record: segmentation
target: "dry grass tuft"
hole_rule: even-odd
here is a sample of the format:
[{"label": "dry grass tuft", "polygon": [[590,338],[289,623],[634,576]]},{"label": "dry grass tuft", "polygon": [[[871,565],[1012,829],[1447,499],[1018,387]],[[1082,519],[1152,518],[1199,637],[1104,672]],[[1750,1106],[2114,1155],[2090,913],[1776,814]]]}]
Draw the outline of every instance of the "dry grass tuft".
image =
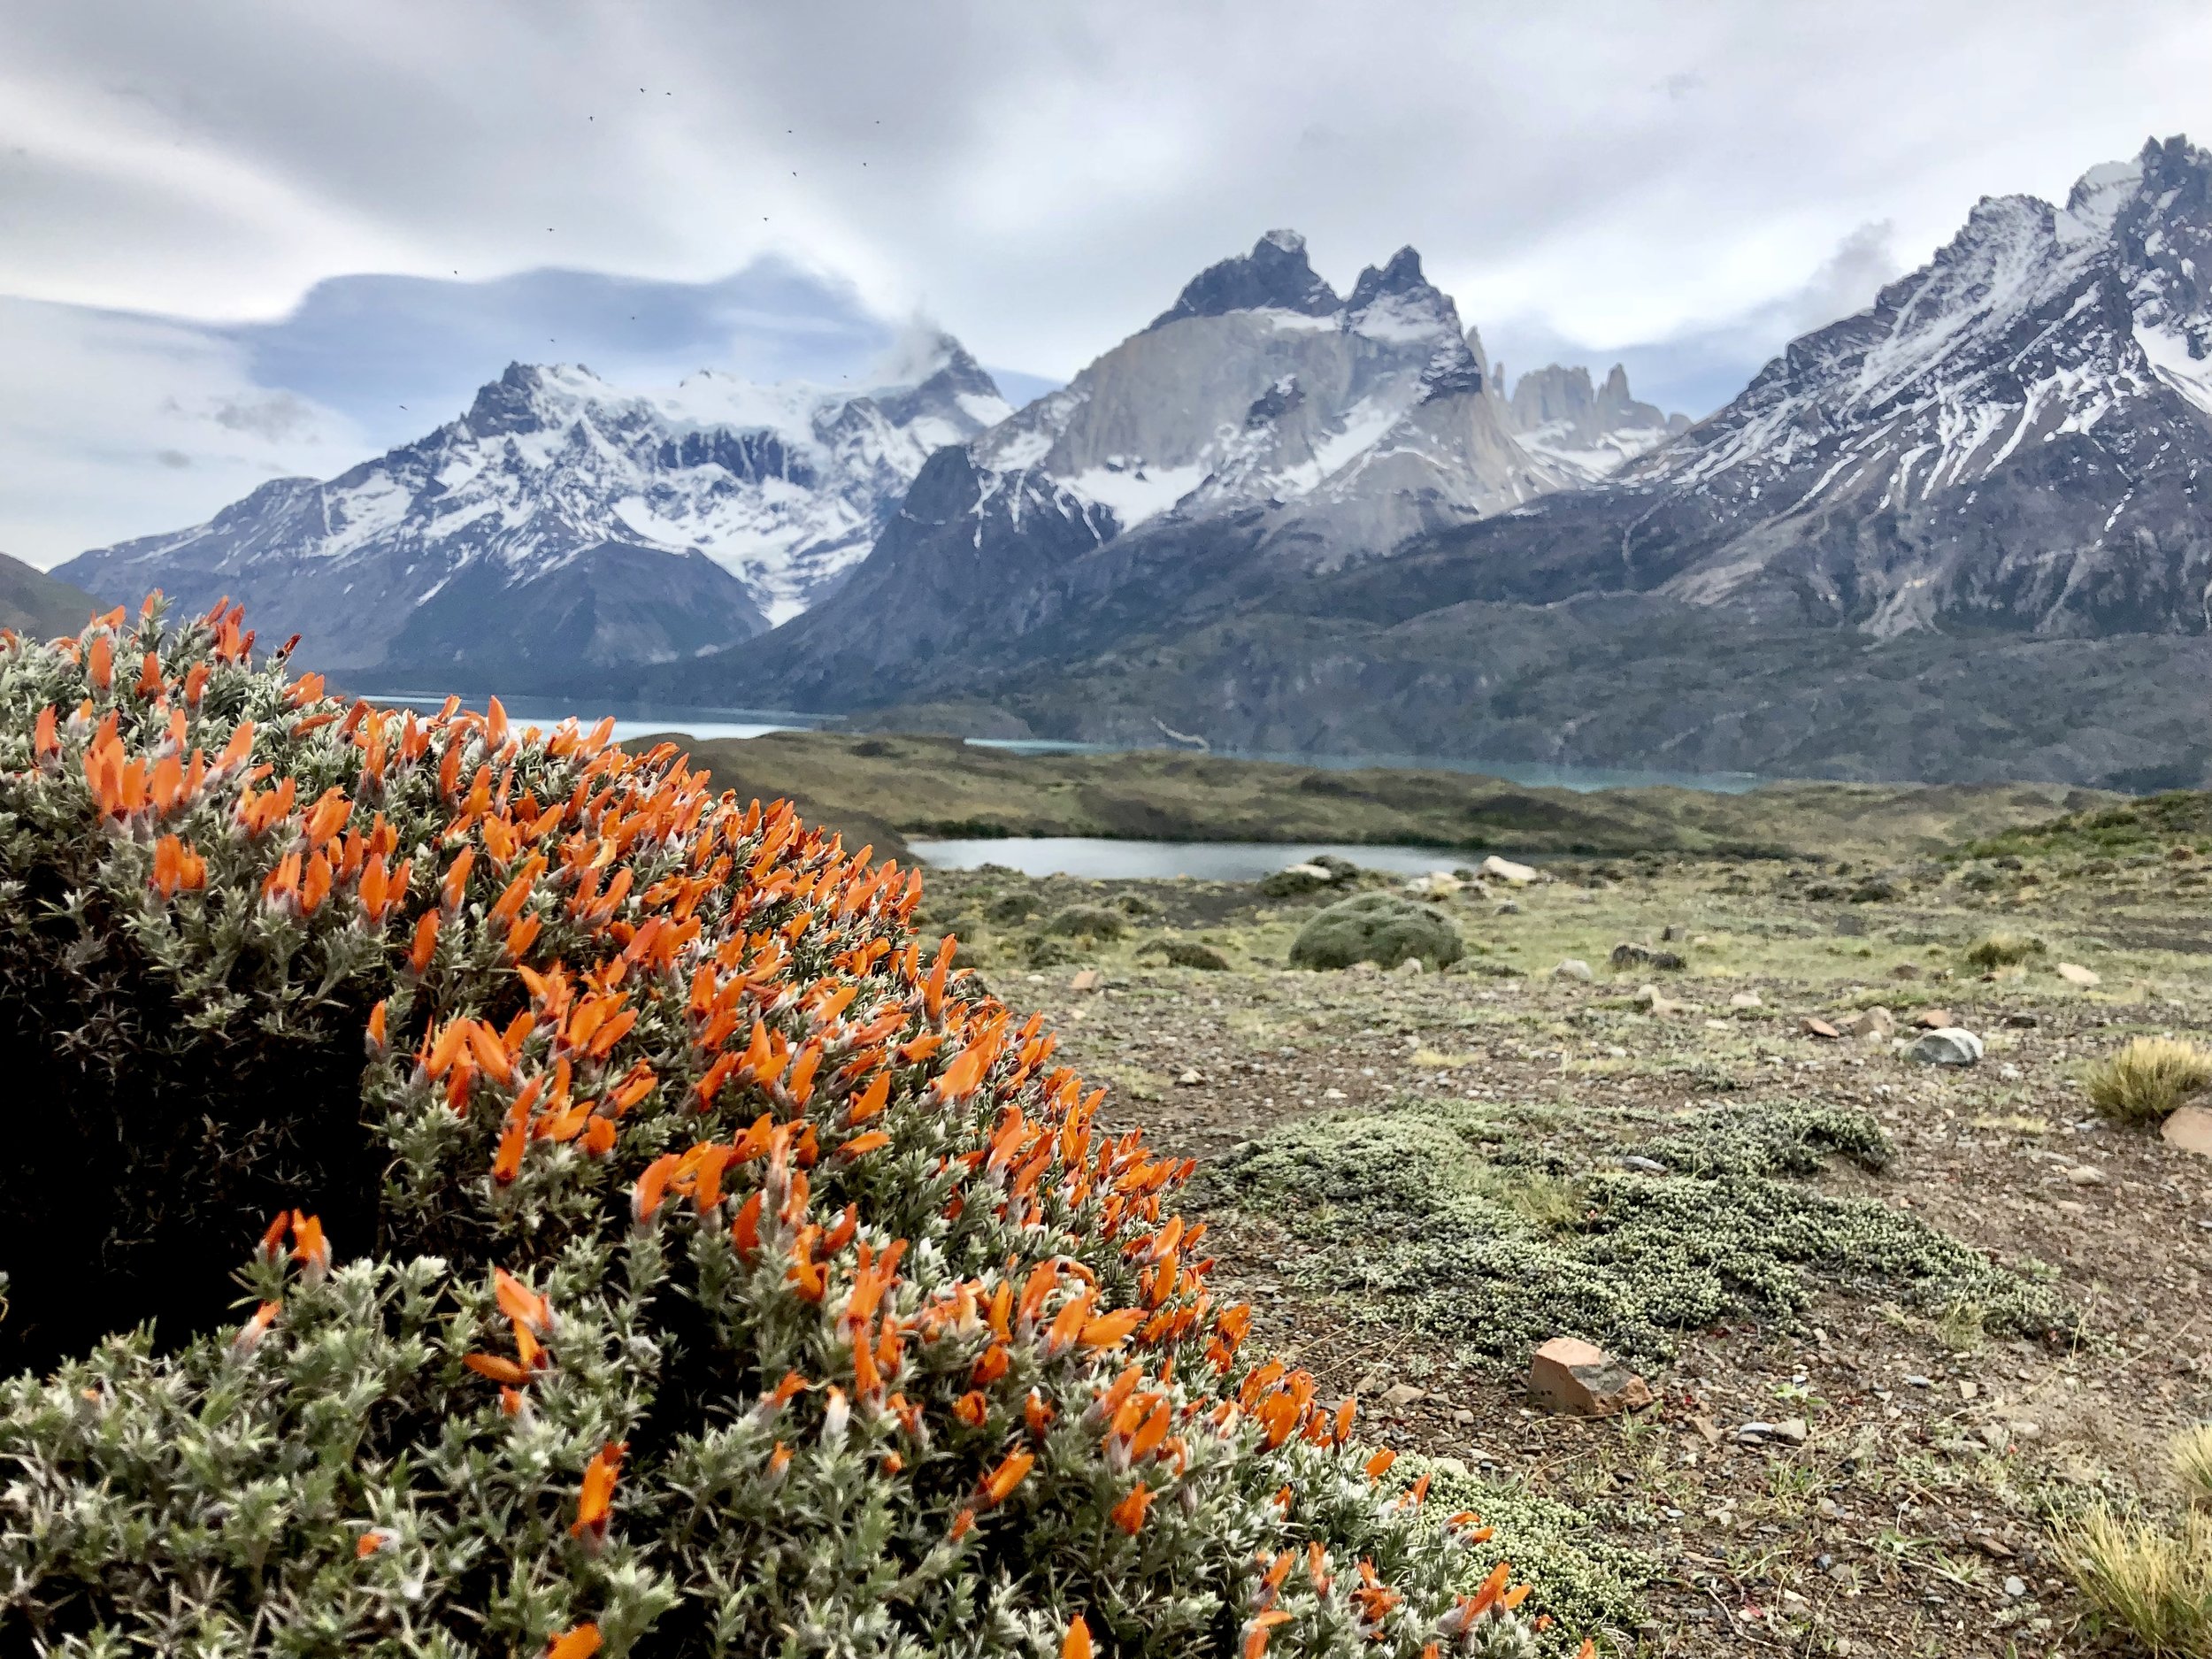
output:
[{"label": "dry grass tuft", "polygon": [[1971,966],[1989,970],[2012,965],[2045,953],[2047,948],[2044,941],[2039,937],[2000,932],[1986,936],[1964,952],[1964,961]]},{"label": "dry grass tuft", "polygon": [[2084,1079],[2091,1102],[2110,1118],[2127,1123],[2156,1123],[2169,1114],[2185,1096],[2212,1084],[2212,1054],[2190,1042],[2164,1037],[2139,1037],[2130,1041],[2121,1050],[2090,1067]]},{"label": "dry grass tuft", "polygon": [[2156,1659],[2212,1659],[2212,1517],[2191,1513],[2177,1533],[2122,1517],[2100,1507],[2059,1529],[2058,1541],[2062,1556],[2085,1597],[2100,1615],[2122,1625]]},{"label": "dry grass tuft", "polygon": [[2212,1423],[2199,1424],[2177,1437],[2172,1451],[2177,1479],[2190,1502],[2201,1509],[2212,1511]]}]

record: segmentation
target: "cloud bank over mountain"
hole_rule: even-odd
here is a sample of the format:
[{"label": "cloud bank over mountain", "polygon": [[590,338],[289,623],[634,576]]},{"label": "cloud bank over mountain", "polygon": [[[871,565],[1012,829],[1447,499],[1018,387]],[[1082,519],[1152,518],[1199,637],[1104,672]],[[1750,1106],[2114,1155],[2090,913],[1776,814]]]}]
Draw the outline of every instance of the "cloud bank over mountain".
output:
[{"label": "cloud bank over mountain", "polygon": [[[740,8],[704,0],[517,12],[396,0],[245,1],[217,10],[0,0],[10,51],[0,64],[0,302],[70,304],[97,319],[17,313],[0,330],[53,334],[26,401],[89,399],[108,413],[106,442],[65,450],[88,480],[72,495],[58,472],[0,489],[0,543],[38,554],[188,516],[228,488],[119,525],[129,500],[180,489],[216,466],[326,472],[282,447],[387,441],[384,403],[452,400],[519,350],[512,339],[449,365],[442,341],[545,326],[540,359],[618,360],[626,284],[661,291],[664,328],[637,342],[641,379],[707,367],[775,373],[741,357],[673,362],[680,348],[745,330],[746,292],[764,269],[818,274],[879,332],[918,312],[960,336],[985,365],[1064,378],[1134,326],[1202,260],[1272,224],[1302,227],[1321,276],[1342,289],[1377,248],[1418,245],[1430,276],[1512,366],[1624,361],[1641,396],[1702,413],[1795,331],[1866,299],[1864,227],[1884,224],[1896,269],[1924,260],[1983,192],[2063,193],[2082,155],[2125,154],[2147,132],[2212,130],[2212,13],[2185,0],[1783,8],[1741,0],[1640,13],[1475,10],[1438,0],[1291,0],[1263,9],[1077,1],[1044,16],[1017,0]],[[188,410],[245,399],[199,449],[164,422],[168,399]],[[349,329],[394,319],[388,360],[348,367]],[[0,454],[9,480],[56,449],[20,441]],[[1822,311],[1808,296],[1836,281],[1851,290]],[[150,339],[191,323],[199,341]],[[403,294],[401,280],[464,285]]]}]

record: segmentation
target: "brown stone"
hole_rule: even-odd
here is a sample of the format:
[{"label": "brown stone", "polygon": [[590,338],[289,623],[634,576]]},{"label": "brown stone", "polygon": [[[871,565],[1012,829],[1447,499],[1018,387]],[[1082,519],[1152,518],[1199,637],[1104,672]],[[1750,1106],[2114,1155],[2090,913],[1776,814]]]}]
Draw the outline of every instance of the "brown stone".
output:
[{"label": "brown stone", "polygon": [[1930,1031],[1952,1027],[1955,1023],[1950,1010],[1943,1008],[1930,1008],[1916,1012],[1910,1023],[1919,1029]]},{"label": "brown stone", "polygon": [[1860,1038],[1872,1035],[1886,1039],[1894,1033],[1894,1018],[1888,1008],[1879,1005],[1874,1005],[1832,1022],[1836,1029],[1843,1036]]},{"label": "brown stone", "polygon": [[1807,1017],[1801,1022],[1801,1029],[1806,1034],[1825,1040],[1839,1040],[1841,1034],[1834,1025],[1816,1017]]},{"label": "brown stone", "polygon": [[2169,1143],[2181,1149],[2212,1159],[2212,1109],[2198,1106],[2185,1106],[2176,1110],[2166,1119],[2162,1128],[2162,1137]]},{"label": "brown stone", "polygon": [[1644,1380],[1594,1345],[1576,1337],[1558,1337],[1540,1347],[1532,1356],[1528,1382],[1533,1402],[1554,1410],[1586,1417],[1602,1417],[1639,1409],[1652,1403],[1653,1394]]},{"label": "brown stone", "polygon": [[1079,993],[1086,993],[1096,990],[1101,983],[1101,974],[1098,969],[1085,969],[1076,974],[1071,983],[1071,990]]}]

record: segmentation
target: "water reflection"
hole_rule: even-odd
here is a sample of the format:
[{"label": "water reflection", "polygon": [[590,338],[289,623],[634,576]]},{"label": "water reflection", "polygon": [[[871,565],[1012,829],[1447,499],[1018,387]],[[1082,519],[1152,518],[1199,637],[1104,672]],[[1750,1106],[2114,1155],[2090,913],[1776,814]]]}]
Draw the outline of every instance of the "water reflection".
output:
[{"label": "water reflection", "polygon": [[[614,741],[625,742],[650,734],[672,733],[696,741],[750,738],[779,731],[815,729],[831,722],[825,718],[783,710],[720,710],[644,703],[626,705],[615,712]],[[549,726],[572,717],[588,729],[610,710],[601,707],[588,712],[561,699],[526,697],[500,699],[511,721]],[[415,693],[367,693],[371,700],[383,706],[434,710],[443,705],[443,696]],[[464,706],[481,710],[487,699],[465,696]]]},{"label": "water reflection", "polygon": [[1332,854],[1367,868],[1414,876],[1479,863],[1482,854],[1401,845],[1151,841],[1076,837],[1012,837],[987,839],[909,840],[913,854],[930,867],[972,870],[987,864],[1006,866],[1033,876],[1062,874],[1089,879],[1171,879],[1179,876],[1214,880],[1250,880],[1319,855]]}]

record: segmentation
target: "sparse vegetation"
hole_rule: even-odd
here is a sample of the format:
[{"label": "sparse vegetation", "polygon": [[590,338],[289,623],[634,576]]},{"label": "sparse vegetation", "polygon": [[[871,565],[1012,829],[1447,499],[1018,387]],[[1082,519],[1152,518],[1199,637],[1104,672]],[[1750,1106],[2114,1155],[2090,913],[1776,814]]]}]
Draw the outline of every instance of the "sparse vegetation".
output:
[{"label": "sparse vegetation", "polygon": [[1057,911],[1041,924],[1041,932],[1049,936],[1110,941],[1120,939],[1129,927],[1128,913],[1118,908],[1102,905],[1072,905]]},{"label": "sparse vegetation", "polygon": [[692,757],[722,788],[798,799],[813,817],[884,850],[902,851],[884,834],[979,836],[1054,835],[1395,843],[1565,855],[1623,856],[1654,850],[1766,859],[1812,854],[1875,856],[1947,849],[1961,840],[2043,823],[2070,801],[2118,799],[2053,785],[1919,786],[1807,782],[1771,784],[1736,795],[1663,787],[1585,794],[1440,769],[1328,770],[1164,750],[1065,755],[1023,754],[964,744],[956,738],[810,732],[692,744]]},{"label": "sparse vegetation", "polygon": [[2100,1111],[2122,1123],[2157,1125],[2190,1094],[2212,1086],[2212,1053],[2185,1041],[2157,1036],[2135,1037],[2116,1052],[2088,1066],[2083,1082],[2090,1101]]},{"label": "sparse vegetation", "polygon": [[1174,939],[1150,941],[1139,948],[1139,956],[1156,956],[1171,965],[1207,972],[1226,972],[1231,966],[1229,959],[1217,949],[1197,941]]}]

